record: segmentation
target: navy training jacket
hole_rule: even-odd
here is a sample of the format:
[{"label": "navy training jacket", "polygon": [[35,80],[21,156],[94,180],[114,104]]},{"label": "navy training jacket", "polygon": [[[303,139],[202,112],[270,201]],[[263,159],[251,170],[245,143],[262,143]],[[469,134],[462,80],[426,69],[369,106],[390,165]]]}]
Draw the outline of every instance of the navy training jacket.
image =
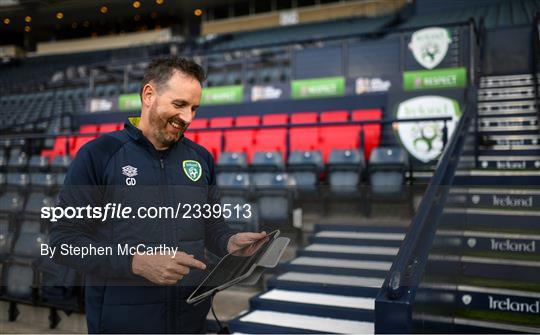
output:
[{"label": "navy training jacket", "polygon": [[[219,204],[219,193],[216,186],[213,158],[206,149],[184,137],[164,151],[157,151],[137,127],[138,118],[129,118],[124,130],[105,134],[82,147],[70,167],[58,199],[58,205],[62,207],[104,206],[108,203],[132,207],[134,212],[138,207],[169,206],[180,211],[175,213],[179,217],[143,218],[86,219],[59,220],[51,227],[49,244],[59,249],[64,245],[75,247],[108,247],[114,251],[111,255],[91,255],[83,258],[79,255],[62,255],[57,250],[53,260],[85,273],[85,307],[89,333],[197,333],[206,331],[206,318],[210,305],[208,300],[195,306],[186,304],[185,300],[202,280],[207,272],[194,269],[175,285],[163,286],[154,284],[144,278],[133,274],[131,268],[132,255],[118,254],[118,246],[134,246],[141,244],[148,246],[165,245],[179,249],[206,263],[205,248],[219,256],[226,254],[227,242],[234,233],[222,219],[198,217],[195,212],[189,213],[189,207],[178,207],[178,203],[194,205]],[[191,214],[190,218],[183,218],[184,214]]]}]

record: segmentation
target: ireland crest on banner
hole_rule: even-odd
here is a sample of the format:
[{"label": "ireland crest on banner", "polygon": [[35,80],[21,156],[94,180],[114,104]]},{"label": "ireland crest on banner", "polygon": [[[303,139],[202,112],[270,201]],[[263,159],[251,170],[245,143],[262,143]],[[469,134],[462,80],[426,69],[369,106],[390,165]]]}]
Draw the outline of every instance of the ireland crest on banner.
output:
[{"label": "ireland crest on banner", "polygon": [[409,44],[409,48],[412,52],[414,57],[418,62],[419,64],[428,69],[432,69],[439,65],[446,55],[450,44],[452,42],[449,30],[437,27],[432,27],[419,30],[413,33]]},{"label": "ireland crest on banner", "polygon": [[[398,139],[404,148],[415,158],[422,162],[427,163],[437,158],[442,153],[443,147],[443,133],[444,121],[422,121],[420,122],[409,122],[399,123],[396,129]],[[396,118],[401,120],[406,119],[448,117],[452,118],[447,123],[448,140],[450,138],[461,115],[460,108],[458,102],[452,99],[440,96],[420,96],[402,102],[398,105],[396,113]]]}]

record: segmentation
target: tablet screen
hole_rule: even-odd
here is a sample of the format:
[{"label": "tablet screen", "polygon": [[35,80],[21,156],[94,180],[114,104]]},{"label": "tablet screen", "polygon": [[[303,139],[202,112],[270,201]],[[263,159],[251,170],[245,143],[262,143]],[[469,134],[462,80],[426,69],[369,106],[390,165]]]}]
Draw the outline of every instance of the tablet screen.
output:
[{"label": "tablet screen", "polygon": [[223,257],[201,284],[191,295],[189,300],[195,297],[203,295],[215,288],[221,286],[238,278],[247,273],[253,265],[257,263],[260,258],[265,252],[271,244],[271,243],[279,232],[276,230],[269,234],[264,238],[233,253],[227,255]]}]

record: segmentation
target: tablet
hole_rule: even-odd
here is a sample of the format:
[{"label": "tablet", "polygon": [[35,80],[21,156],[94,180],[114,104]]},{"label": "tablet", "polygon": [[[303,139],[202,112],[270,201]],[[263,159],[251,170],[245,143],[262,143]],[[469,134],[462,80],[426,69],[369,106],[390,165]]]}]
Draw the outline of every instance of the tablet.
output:
[{"label": "tablet", "polygon": [[279,235],[279,230],[275,230],[262,239],[255,242],[232,253],[225,255],[212,270],[199,286],[195,289],[186,301],[190,304],[201,300],[209,296],[214,293],[234,285],[249,277],[253,272],[258,262],[268,249],[272,243]]}]

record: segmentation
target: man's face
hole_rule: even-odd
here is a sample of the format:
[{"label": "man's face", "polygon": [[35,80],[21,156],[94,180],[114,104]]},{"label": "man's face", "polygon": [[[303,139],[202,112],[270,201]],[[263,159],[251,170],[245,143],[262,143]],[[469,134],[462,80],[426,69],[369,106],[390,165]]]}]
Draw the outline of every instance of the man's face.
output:
[{"label": "man's face", "polygon": [[194,78],[175,71],[167,83],[161,87],[156,87],[156,98],[150,107],[149,112],[149,122],[153,138],[164,148],[168,147],[179,140],[194,118],[196,110],[199,107],[202,89],[200,83]]}]

